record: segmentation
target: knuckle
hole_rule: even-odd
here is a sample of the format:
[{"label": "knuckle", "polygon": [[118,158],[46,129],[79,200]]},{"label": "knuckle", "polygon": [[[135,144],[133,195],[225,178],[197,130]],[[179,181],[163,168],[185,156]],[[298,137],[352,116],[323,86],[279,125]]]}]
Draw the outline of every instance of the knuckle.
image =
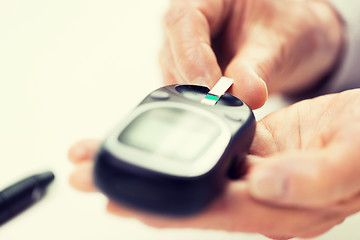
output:
[{"label": "knuckle", "polygon": [[163,20],[163,21],[165,28],[171,28],[179,23],[187,14],[189,10],[184,4],[178,4],[176,3],[180,1],[173,1],[173,3],[169,10],[165,13]]}]

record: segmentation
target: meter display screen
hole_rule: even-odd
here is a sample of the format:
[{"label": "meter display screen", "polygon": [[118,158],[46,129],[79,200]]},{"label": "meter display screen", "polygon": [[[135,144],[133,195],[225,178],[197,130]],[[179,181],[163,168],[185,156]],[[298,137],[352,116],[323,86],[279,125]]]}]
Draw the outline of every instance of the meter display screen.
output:
[{"label": "meter display screen", "polygon": [[216,138],[220,135],[220,128],[214,120],[198,113],[179,108],[163,107],[147,111],[141,114],[129,124],[121,134],[118,139],[121,143],[158,155],[179,161],[185,161],[189,162],[193,161],[202,155]]}]

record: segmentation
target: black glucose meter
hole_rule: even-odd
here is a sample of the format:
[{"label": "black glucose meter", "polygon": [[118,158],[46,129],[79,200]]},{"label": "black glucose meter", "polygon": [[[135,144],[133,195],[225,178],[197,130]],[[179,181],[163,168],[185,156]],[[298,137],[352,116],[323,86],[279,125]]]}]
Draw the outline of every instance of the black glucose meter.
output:
[{"label": "black glucose meter", "polygon": [[149,94],[138,106],[104,141],[96,157],[94,171],[95,186],[113,201],[140,210],[163,215],[178,216],[192,215],[201,211],[220,195],[225,186],[234,165],[244,164],[244,158],[251,144],[255,129],[255,119],[251,110],[244,102],[232,95],[226,93],[219,98],[215,105],[211,106],[201,103],[201,99],[217,97],[208,94],[210,90],[206,87],[194,85],[173,85],[160,88]]}]

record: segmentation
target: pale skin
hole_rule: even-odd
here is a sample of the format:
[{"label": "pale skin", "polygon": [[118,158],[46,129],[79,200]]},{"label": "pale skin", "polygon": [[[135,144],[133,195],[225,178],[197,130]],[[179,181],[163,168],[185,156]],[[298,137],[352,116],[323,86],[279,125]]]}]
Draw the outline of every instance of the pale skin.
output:
[{"label": "pale skin", "polygon": [[235,82],[231,90],[234,95],[242,99],[253,109],[261,107],[267,99],[267,94],[276,92],[287,93],[297,92],[313,85],[332,67],[337,58],[342,40],[342,25],[336,13],[325,0],[310,0],[306,1],[288,0],[176,0],[171,2],[170,8],[164,19],[164,45],[160,57],[165,83],[197,83],[212,87],[219,78],[223,75],[233,78]]},{"label": "pale skin", "polygon": [[[293,237],[313,237],[323,233],[340,223],[348,216],[360,210],[360,170],[359,153],[360,139],[352,137],[360,135],[360,90],[351,90],[338,94],[329,95],[310,100],[300,102],[270,115],[258,122],[255,138],[246,161],[250,162],[250,170],[244,178],[230,182],[224,194],[211,205],[207,210],[200,214],[189,218],[179,219],[170,219],[138,212],[116,204],[109,201],[107,208],[109,212],[124,217],[134,217],[151,226],[162,228],[186,228],[219,229],[228,231],[249,232],[260,233],[275,239],[287,239]],[[74,145],[69,152],[69,159],[75,164],[76,168],[70,179],[71,185],[80,190],[90,192],[97,191],[92,181],[93,157],[100,145],[100,141],[94,140],[84,140]],[[280,195],[272,194],[264,195],[258,192],[258,185],[264,186],[263,181],[273,181],[272,174],[282,177],[286,183]]]},{"label": "pale skin", "polygon": [[[340,223],[348,216],[360,210],[360,178],[358,173],[360,169],[359,155],[360,139],[352,137],[360,135],[360,90],[352,90],[338,94],[329,95],[310,100],[300,102],[266,117],[257,123],[255,138],[247,158],[250,167],[248,172],[244,178],[230,182],[223,196],[218,199],[204,212],[193,217],[181,219],[169,219],[135,211],[109,201],[107,211],[120,216],[137,218],[149,225],[161,228],[186,228],[219,229],[228,231],[260,233],[275,239],[287,239],[293,237],[312,237],[323,233]],[[326,1],[320,0],[297,1],[293,0],[245,0],[241,1],[229,0],[174,0],[164,20],[164,46],[160,56],[160,61],[166,83],[194,83],[206,85],[210,87],[223,75],[234,78],[235,83],[230,92],[242,99],[254,109],[263,105],[267,98],[268,93],[294,93],[312,86],[332,67],[335,62],[342,43],[342,25],[336,13]],[[85,140],[73,145],[69,152],[69,159],[75,164],[76,168],[70,179],[71,184],[78,189],[91,192],[96,191],[92,181],[93,158],[100,144],[98,140]],[[221,42],[221,48],[213,47]]]}]

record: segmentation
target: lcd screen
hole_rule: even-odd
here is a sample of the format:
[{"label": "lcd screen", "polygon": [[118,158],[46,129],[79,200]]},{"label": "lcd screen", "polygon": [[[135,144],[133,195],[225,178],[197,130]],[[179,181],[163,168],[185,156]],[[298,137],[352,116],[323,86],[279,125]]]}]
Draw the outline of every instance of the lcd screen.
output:
[{"label": "lcd screen", "polygon": [[129,124],[119,137],[118,140],[125,144],[148,152],[179,161],[192,161],[200,157],[220,134],[220,128],[213,119],[207,117],[201,114],[183,109],[177,108],[164,107],[150,110],[141,114]]}]

